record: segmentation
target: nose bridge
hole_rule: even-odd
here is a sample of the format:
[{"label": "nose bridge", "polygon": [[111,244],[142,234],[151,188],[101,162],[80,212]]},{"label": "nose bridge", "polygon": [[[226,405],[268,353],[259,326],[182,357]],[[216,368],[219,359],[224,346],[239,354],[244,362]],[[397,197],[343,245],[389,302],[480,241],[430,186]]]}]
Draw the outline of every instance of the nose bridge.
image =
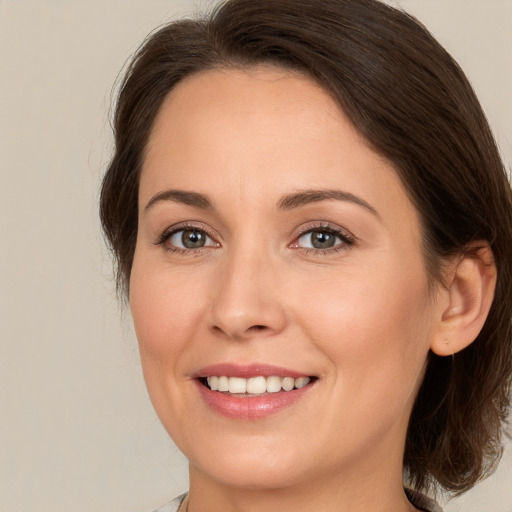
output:
[{"label": "nose bridge", "polygon": [[276,258],[273,258],[264,242],[253,240],[241,241],[226,251],[226,255],[222,264],[222,268],[217,277],[217,286],[211,308],[211,327],[217,331],[221,331],[229,337],[241,339],[251,337],[257,334],[266,336],[280,332],[284,328],[285,318],[282,302],[278,289],[278,272]]}]

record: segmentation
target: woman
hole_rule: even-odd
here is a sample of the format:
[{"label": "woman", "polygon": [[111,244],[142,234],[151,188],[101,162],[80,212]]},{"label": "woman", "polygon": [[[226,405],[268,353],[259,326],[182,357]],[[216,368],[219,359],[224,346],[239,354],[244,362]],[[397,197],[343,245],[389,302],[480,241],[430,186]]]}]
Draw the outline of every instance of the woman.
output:
[{"label": "woman", "polygon": [[422,493],[439,488],[461,494],[490,472],[499,459],[501,434],[508,410],[511,373],[511,281],[512,203],[509,185],[494,140],[475,95],[459,67],[418,22],[406,14],[373,0],[229,0],[205,20],[172,22],[149,37],[131,63],[120,91],[114,123],[117,148],[104,180],[101,199],[102,224],[118,264],[118,284],[129,298],[149,395],[165,428],[190,461],[190,492],[161,509],[195,512],[280,510],[379,511],[441,510]]}]

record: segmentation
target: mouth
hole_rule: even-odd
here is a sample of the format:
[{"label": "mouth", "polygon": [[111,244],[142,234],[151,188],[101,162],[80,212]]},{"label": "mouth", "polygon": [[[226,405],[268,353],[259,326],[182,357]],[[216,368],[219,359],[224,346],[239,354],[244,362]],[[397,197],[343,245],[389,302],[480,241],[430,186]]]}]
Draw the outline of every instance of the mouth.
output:
[{"label": "mouth", "polygon": [[205,367],[192,376],[205,405],[216,413],[229,418],[239,420],[254,420],[268,417],[302,402],[316,387],[318,377],[299,371],[262,363],[242,364],[221,363]]},{"label": "mouth", "polygon": [[286,393],[303,388],[313,383],[318,378],[313,376],[304,376],[298,377],[288,376],[282,377],[275,375],[266,376],[260,375],[247,378],[223,375],[212,375],[205,377],[198,378],[201,384],[210,390],[234,397],[245,398],[266,396],[271,394],[284,392]]}]

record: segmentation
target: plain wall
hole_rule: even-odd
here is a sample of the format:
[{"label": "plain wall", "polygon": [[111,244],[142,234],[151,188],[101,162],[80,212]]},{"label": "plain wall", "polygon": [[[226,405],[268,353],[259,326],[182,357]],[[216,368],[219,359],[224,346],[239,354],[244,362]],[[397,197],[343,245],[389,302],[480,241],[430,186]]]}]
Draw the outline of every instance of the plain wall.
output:
[{"label": "plain wall", "polygon": [[[59,1],[0,0],[0,501],[0,512],[39,510],[43,512],[142,512],[165,502],[188,487],[186,463],[160,426],[146,395],[139,364],[136,343],[127,312],[121,313],[116,302],[109,257],[103,245],[97,213],[98,186],[112,147],[108,118],[113,84],[122,65],[149,31],[170,18],[187,15],[213,2],[147,0]],[[509,168],[512,161],[512,0],[402,0],[400,4],[420,18],[459,61],[468,74],[485,108]],[[512,451],[510,447],[497,474],[466,495],[447,504],[447,512],[512,512]]]}]

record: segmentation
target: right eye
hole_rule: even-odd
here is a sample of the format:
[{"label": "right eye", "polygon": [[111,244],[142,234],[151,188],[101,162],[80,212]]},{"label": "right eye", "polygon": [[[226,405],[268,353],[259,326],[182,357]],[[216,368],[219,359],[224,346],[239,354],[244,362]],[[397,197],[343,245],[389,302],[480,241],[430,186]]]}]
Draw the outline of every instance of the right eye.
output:
[{"label": "right eye", "polygon": [[166,242],[173,247],[178,249],[187,250],[199,249],[205,247],[216,246],[215,242],[202,230],[194,228],[193,229],[187,228],[189,229],[180,229],[169,234],[166,238]]}]

